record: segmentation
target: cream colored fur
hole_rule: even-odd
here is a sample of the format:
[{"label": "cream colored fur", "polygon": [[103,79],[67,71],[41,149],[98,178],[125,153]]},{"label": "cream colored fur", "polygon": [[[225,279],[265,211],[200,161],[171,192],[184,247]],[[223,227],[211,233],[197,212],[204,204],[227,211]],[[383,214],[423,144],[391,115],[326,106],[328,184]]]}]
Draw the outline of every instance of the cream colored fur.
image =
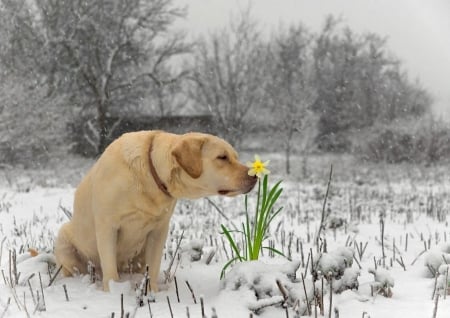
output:
[{"label": "cream colored fur", "polygon": [[[142,131],[125,134],[110,144],[79,185],[75,194],[72,220],[61,227],[55,245],[55,254],[58,262],[63,268],[64,276],[87,272],[87,265],[90,260],[103,275],[103,289],[109,291],[109,280],[119,280],[119,273],[129,271],[129,265],[136,272],[143,272],[147,263],[150,270],[150,282],[152,291],[158,291],[157,281],[163,249],[167,236],[170,221],[177,199],[182,198],[196,198],[219,194],[231,196],[250,191],[256,183],[256,179],[247,175],[248,168],[239,162],[236,151],[222,139],[208,134],[193,133],[177,135],[159,131]],[[170,196],[166,195],[157,185],[150,171],[149,150],[152,144],[152,162],[159,177],[168,189]]]}]

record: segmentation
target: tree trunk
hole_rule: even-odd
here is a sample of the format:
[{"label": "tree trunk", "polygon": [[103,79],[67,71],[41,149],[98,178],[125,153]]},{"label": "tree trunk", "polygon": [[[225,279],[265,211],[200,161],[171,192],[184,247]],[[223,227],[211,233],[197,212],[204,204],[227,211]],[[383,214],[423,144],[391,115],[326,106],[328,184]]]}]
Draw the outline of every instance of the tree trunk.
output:
[{"label": "tree trunk", "polygon": [[108,131],[106,120],[106,114],[107,110],[106,103],[103,101],[98,101],[97,106],[97,114],[98,136],[99,136],[98,141],[97,153],[100,154],[104,151],[107,145],[108,140],[107,139],[107,129]]},{"label": "tree trunk", "polygon": [[290,172],[290,155],[291,149],[289,148],[291,148],[289,144],[288,145],[286,148],[286,172],[289,176]]},{"label": "tree trunk", "polygon": [[305,153],[304,152],[302,159],[302,174],[304,179],[308,178],[309,173],[308,172],[308,155]]},{"label": "tree trunk", "polygon": [[294,129],[290,129],[287,136],[286,143],[285,156],[286,154],[286,172],[289,176],[290,172],[290,163],[291,147],[291,143],[294,131],[292,130]]}]

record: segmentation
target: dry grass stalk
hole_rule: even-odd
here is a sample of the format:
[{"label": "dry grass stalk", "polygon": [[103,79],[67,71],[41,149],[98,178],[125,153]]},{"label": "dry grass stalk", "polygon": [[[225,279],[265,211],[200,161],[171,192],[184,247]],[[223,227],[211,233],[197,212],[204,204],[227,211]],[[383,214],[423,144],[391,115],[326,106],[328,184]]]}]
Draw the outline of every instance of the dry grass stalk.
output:
[{"label": "dry grass stalk", "polygon": [[326,213],[326,206],[329,193],[330,185],[332,177],[333,169],[333,165],[331,165],[330,168],[329,178],[328,180],[327,187],[325,195],[323,202],[321,217],[321,219],[318,230],[315,240],[316,246],[319,253],[319,242],[321,234],[321,232],[324,228],[325,227],[325,223],[330,213]]},{"label": "dry grass stalk", "polygon": [[48,286],[49,288],[55,280],[62,269],[62,265],[61,265],[56,272],[52,278],[50,275],[50,280]]},{"label": "dry grass stalk", "polygon": [[173,313],[170,301],[169,296],[166,296],[167,301],[171,317],[171,318],[175,317],[173,315]]},{"label": "dry grass stalk", "polygon": [[191,293],[194,303],[195,304],[197,304],[196,298],[193,290],[191,286],[187,280],[185,282],[188,288]]},{"label": "dry grass stalk", "polygon": [[175,274],[176,270],[176,268],[173,274],[171,273],[172,267],[177,256],[182,241],[184,237],[184,230],[183,230],[179,239],[177,242],[176,248],[174,254],[173,254],[167,270],[164,271],[165,279],[165,283],[171,281]]},{"label": "dry grass stalk", "polygon": [[66,301],[69,301],[69,298],[66,285],[64,283],[62,286],[64,290]]}]

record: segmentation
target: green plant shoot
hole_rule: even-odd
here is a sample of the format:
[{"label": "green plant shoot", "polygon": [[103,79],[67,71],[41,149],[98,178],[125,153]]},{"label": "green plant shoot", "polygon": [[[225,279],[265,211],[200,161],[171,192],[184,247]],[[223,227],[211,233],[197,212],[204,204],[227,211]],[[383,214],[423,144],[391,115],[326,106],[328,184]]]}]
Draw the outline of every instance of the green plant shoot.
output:
[{"label": "green plant shoot", "polygon": [[[230,265],[237,261],[243,262],[244,261],[258,260],[262,249],[267,249],[277,254],[284,256],[279,250],[267,246],[263,246],[264,241],[268,238],[268,232],[270,224],[283,208],[281,207],[275,210],[274,206],[281,194],[283,190],[280,186],[282,181],[277,182],[273,187],[269,187],[268,182],[268,174],[271,172],[265,168],[270,161],[262,162],[256,154],[254,163],[246,163],[249,167],[249,175],[258,176],[258,186],[257,199],[255,211],[253,218],[249,215],[248,206],[248,196],[246,195],[244,200],[245,206],[245,222],[242,223],[242,229],[229,230],[225,225],[221,225],[222,232],[225,236],[232,250],[234,255],[224,266],[221,273],[221,279],[224,277],[225,271]],[[242,248],[240,248],[237,240],[232,233],[239,233],[243,239]],[[261,183],[261,176],[263,179]]]}]

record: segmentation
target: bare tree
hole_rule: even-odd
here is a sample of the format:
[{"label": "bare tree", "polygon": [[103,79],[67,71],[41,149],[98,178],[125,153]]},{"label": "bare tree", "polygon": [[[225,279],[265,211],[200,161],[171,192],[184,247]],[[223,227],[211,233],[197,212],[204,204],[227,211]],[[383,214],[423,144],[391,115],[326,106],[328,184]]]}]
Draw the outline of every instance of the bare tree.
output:
[{"label": "bare tree", "polygon": [[262,46],[257,27],[250,17],[250,11],[245,11],[240,17],[236,23],[231,25],[231,31],[224,30],[213,34],[207,39],[200,40],[195,55],[192,80],[194,85],[190,95],[194,101],[212,113],[218,125],[218,132],[237,146],[241,143],[243,134],[248,131],[251,124],[248,120],[248,114],[262,103],[264,91],[261,81],[264,72],[263,63],[263,58],[265,51]]},{"label": "bare tree", "polygon": [[[293,144],[294,137],[297,133],[304,139],[310,139],[307,130],[314,126],[315,122],[311,108],[316,98],[316,90],[313,84],[311,46],[312,37],[309,33],[302,25],[295,27],[290,27],[288,31],[280,31],[273,41],[268,57],[267,64],[270,68],[271,79],[267,81],[267,87],[269,106],[277,128],[283,135],[286,163],[286,173],[290,174],[290,160]],[[303,142],[303,152],[306,152],[305,146],[311,144]],[[303,154],[305,159],[307,154]]]},{"label": "bare tree", "polygon": [[73,99],[83,106],[82,110],[95,109],[98,151],[102,152],[108,141],[108,132],[107,118],[112,109],[119,109],[124,105],[138,104],[152,89],[160,92],[160,100],[165,87],[177,81],[186,74],[183,70],[174,71],[168,67],[173,58],[189,51],[189,46],[185,44],[183,35],[169,32],[174,20],[184,15],[184,9],[172,7],[172,0],[135,0],[69,1],[53,0],[25,1],[1,0],[6,13],[13,17],[9,51],[10,63],[17,65],[26,61],[39,73],[43,75],[50,94],[61,89],[72,92]]},{"label": "bare tree", "polygon": [[420,117],[431,110],[431,99],[426,91],[417,83],[412,83],[401,69],[401,62],[386,52],[386,39],[374,34],[358,34],[353,32],[348,28],[339,28],[340,21],[331,16],[326,19],[325,25],[315,40],[314,47],[314,73],[316,77],[315,85],[318,91],[318,98],[314,106],[314,110],[319,117],[318,128],[319,133],[318,140],[321,147],[326,150],[349,150],[350,142],[346,135],[353,129],[359,130],[369,128],[377,122],[389,122],[395,119],[411,117]]}]

